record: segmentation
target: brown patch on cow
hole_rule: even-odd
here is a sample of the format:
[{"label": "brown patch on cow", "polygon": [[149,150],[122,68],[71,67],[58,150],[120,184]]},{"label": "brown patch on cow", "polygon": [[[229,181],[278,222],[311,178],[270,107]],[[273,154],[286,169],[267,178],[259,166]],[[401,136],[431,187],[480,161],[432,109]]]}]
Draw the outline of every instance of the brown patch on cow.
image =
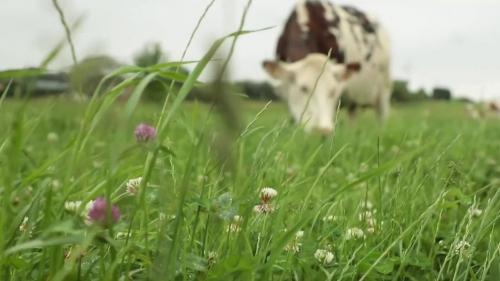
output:
[{"label": "brown patch on cow", "polygon": [[499,110],[500,112],[500,108],[495,102],[491,102],[489,103],[490,109],[490,110],[498,112]]},{"label": "brown patch on cow", "polygon": [[263,62],[263,67],[273,78],[278,79],[285,80],[285,79],[289,80],[293,80],[294,78],[293,74],[289,72],[286,71],[280,64],[280,62],[276,61],[269,61],[267,60]]},{"label": "brown patch on cow", "polygon": [[[277,48],[277,58],[282,61],[294,62],[302,59],[311,53],[321,53],[327,55],[330,53],[330,56],[338,62],[344,62],[344,57],[343,53],[340,49],[337,39],[330,31],[330,27],[338,27],[339,20],[335,20],[330,22],[325,18],[325,10],[321,2],[306,2],[305,4],[309,19],[307,32],[302,31],[298,22],[295,9],[288,19],[283,32],[279,40]],[[338,19],[337,15],[335,18]]]},{"label": "brown patch on cow", "polygon": [[361,70],[361,64],[357,63],[349,63],[345,65],[345,71],[342,77],[342,79],[346,80],[356,73],[360,72]]}]

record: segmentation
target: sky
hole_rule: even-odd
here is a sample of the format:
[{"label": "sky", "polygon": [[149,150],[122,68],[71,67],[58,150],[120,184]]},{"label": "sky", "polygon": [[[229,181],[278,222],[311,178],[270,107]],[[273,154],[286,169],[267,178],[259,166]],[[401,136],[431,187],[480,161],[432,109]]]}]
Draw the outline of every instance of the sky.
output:
[{"label": "sky", "polygon": [[[393,78],[409,80],[412,89],[422,88],[429,90],[436,86],[450,87],[456,96],[464,96],[477,100],[500,99],[500,0],[337,0],[333,3],[353,5],[377,17],[384,25],[391,35],[393,61],[392,66]],[[210,0],[59,0],[69,22],[74,22],[79,16],[85,16],[82,25],[73,35],[78,59],[93,55],[111,55],[122,63],[132,63],[133,56],[147,44],[159,42],[171,60],[178,60],[198,19]],[[17,68],[38,65],[57,42],[64,38],[64,32],[51,0],[1,0],[0,17],[0,69]],[[230,68],[230,78],[263,80],[268,78],[260,66],[264,59],[273,59],[277,40],[286,19],[291,11],[296,0],[253,0],[244,29],[275,28],[240,37]],[[194,60],[201,58],[213,40],[236,30],[247,0],[215,0],[187,53],[187,59]],[[50,67],[57,70],[67,68],[71,63],[70,51],[67,47]]]}]

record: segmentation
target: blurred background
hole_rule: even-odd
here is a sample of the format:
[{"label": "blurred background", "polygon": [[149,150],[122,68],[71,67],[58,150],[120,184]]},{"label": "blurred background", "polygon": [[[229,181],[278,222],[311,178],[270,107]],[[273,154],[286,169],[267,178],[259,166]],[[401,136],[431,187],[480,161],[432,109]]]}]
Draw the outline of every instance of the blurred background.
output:
[{"label": "blurred background", "polygon": [[[393,76],[395,80],[395,100],[413,99],[452,96],[456,98],[478,101],[500,99],[500,16],[500,0],[334,0],[339,4],[350,4],[378,17],[391,34],[393,58]],[[61,91],[69,84],[96,80],[116,66],[127,64],[147,65],[180,58],[191,32],[209,0],[79,0],[59,0],[71,29],[79,66],[73,66],[69,49],[66,45],[49,67],[53,72],[48,85]],[[64,39],[64,31],[51,0],[2,0],[0,11],[0,70],[37,67],[55,46]],[[247,95],[259,98],[272,98],[272,88],[266,83],[267,78],[261,67],[262,60],[273,58],[278,36],[296,0],[254,0],[244,29],[255,29],[272,26],[273,29],[240,37],[231,65],[230,79],[239,82]],[[209,11],[187,54],[187,60],[196,60],[201,58],[212,41],[237,29],[246,0],[217,0]],[[83,68],[86,73],[92,72],[97,77],[80,77]],[[189,72],[190,66],[182,71]]]}]

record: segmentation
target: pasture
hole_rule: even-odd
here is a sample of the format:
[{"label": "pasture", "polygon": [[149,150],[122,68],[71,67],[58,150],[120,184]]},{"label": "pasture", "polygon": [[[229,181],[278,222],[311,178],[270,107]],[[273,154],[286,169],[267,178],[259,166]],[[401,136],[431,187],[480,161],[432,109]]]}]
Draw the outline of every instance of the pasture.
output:
[{"label": "pasture", "polygon": [[[499,245],[500,181],[500,123],[497,119],[473,120],[468,117],[462,103],[429,102],[395,106],[385,127],[379,125],[373,112],[367,111],[351,121],[342,109],[333,137],[323,137],[307,134],[290,122],[285,104],[277,102],[268,105],[238,98],[232,111],[196,102],[183,103],[155,139],[138,143],[133,131],[139,123],[157,124],[163,113],[161,104],[143,103],[131,114],[124,102],[93,110],[93,104],[75,102],[64,99],[6,100],[1,104],[0,135],[0,210],[1,280],[498,280],[500,273]],[[120,209],[120,220],[112,219],[111,208],[105,208],[105,219],[89,223],[87,203],[101,196]],[[278,192],[273,198],[263,198],[259,191],[269,186]],[[254,211],[255,206],[265,204],[267,212]],[[139,184],[128,181],[143,176]]]}]

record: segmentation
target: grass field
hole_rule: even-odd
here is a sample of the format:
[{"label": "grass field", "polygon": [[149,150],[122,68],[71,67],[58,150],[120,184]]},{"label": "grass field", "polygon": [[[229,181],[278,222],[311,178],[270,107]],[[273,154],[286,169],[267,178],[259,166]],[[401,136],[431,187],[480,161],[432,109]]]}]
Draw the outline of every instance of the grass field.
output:
[{"label": "grass field", "polygon": [[[500,197],[500,122],[496,120],[471,120],[466,114],[463,104],[434,102],[394,107],[389,121],[381,128],[371,111],[364,112],[357,120],[349,120],[341,112],[335,135],[327,138],[306,134],[290,122],[285,105],[281,103],[266,104],[242,101],[232,114],[200,103],[184,103],[156,140],[138,143],[133,131],[139,123],[157,124],[162,105],[142,104],[129,116],[125,103],[112,105],[97,118],[87,111],[87,104],[58,99],[25,102],[6,100],[0,107],[0,195],[0,280],[499,280],[500,276]],[[119,208],[122,217],[114,219],[110,208],[104,207],[105,217],[99,221],[88,217],[94,199],[103,197]],[[263,187],[272,187],[278,194],[267,193],[264,197],[259,193]],[[143,176],[141,181],[128,181]]]}]

